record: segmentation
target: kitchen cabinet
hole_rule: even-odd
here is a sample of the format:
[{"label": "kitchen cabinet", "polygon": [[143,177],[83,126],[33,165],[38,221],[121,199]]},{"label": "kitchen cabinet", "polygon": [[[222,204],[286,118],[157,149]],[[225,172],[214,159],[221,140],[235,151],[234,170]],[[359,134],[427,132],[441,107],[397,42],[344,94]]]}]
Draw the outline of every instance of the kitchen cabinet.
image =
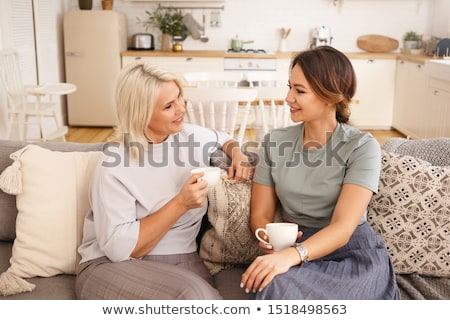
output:
[{"label": "kitchen cabinet", "polygon": [[423,69],[423,64],[401,60],[397,60],[395,89],[396,89],[394,101],[393,127],[407,136],[414,139],[423,137],[424,133],[425,120],[429,115],[429,110],[430,102],[427,94],[428,78]]},{"label": "kitchen cabinet", "polygon": [[156,57],[137,56],[122,56],[121,60],[122,66],[122,68],[126,65],[135,61],[144,60],[150,63],[155,64],[156,64]]},{"label": "kitchen cabinet", "polygon": [[350,106],[351,109],[350,124],[362,129],[390,129],[392,124],[395,77],[395,60],[391,59],[351,59],[357,78],[357,89],[354,97],[355,103]]},{"label": "kitchen cabinet", "polygon": [[428,103],[422,107],[424,111],[422,119],[419,120],[422,127],[421,134],[421,138],[450,137],[450,82],[430,77],[428,82],[427,93],[427,97]]},{"label": "kitchen cabinet", "polygon": [[200,72],[204,71],[215,72],[223,71],[223,58],[214,58],[192,57],[175,57],[153,56],[123,56],[122,59],[122,67],[131,62],[138,60],[144,60],[159,66],[177,74],[180,75],[187,72]]}]

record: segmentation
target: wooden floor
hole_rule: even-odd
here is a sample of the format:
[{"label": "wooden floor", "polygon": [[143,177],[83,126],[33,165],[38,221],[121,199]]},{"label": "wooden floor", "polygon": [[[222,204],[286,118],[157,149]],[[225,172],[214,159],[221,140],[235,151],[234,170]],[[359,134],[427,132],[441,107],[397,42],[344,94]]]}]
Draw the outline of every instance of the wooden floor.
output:
[{"label": "wooden floor", "polygon": [[[70,127],[67,135],[66,136],[66,140],[72,142],[88,142],[92,143],[99,142],[106,142],[113,132],[113,128],[97,127]],[[362,130],[367,132],[371,132],[378,142],[382,145],[389,139],[395,137],[405,137],[404,135],[395,130]],[[254,131],[248,130],[247,137],[251,140],[252,137],[254,137]]]}]

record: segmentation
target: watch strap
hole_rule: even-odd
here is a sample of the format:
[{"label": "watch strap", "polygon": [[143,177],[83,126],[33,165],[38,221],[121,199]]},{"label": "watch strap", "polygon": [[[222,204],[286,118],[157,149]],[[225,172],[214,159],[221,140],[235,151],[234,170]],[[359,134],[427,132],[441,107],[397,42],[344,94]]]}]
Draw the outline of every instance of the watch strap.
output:
[{"label": "watch strap", "polygon": [[302,244],[298,243],[297,242],[294,246],[296,249],[301,259],[301,263],[300,264],[304,263],[304,262],[308,261],[308,250]]}]

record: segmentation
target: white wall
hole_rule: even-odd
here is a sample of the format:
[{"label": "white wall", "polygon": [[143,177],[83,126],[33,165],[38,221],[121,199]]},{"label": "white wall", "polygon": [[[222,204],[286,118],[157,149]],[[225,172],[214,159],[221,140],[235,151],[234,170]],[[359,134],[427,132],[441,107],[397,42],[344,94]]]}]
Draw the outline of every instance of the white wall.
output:
[{"label": "white wall", "polygon": [[[229,48],[231,39],[238,34],[242,40],[255,40],[254,44],[245,46],[249,48],[261,48],[271,51],[277,51],[281,27],[292,28],[292,32],[288,40],[288,51],[296,51],[306,49],[309,45],[311,30],[322,25],[330,27],[334,38],[333,45],[339,49],[353,52],[360,51],[355,44],[358,36],[365,34],[382,34],[401,40],[404,33],[410,30],[429,35],[432,31],[433,6],[435,1],[449,1],[445,0],[346,0],[337,1],[342,5],[334,6],[332,0],[226,0],[222,3],[209,3],[215,6],[224,5],[225,9],[221,13],[222,26],[218,28],[209,28],[209,19],[211,10],[196,10],[190,11],[200,23],[203,11],[207,16],[207,26],[206,33],[209,38],[209,42],[203,43],[190,37],[183,44],[185,50],[225,50]],[[139,32],[145,32],[144,28],[136,23],[136,17],[146,18],[145,9],[150,11],[157,6],[156,2],[114,0],[114,10],[123,12],[128,16],[129,35]],[[185,6],[197,5],[194,3],[169,3],[163,4]],[[71,0],[71,9],[78,10],[78,0]],[[94,9],[101,9],[100,1],[94,1]],[[158,38],[159,30],[148,30]],[[157,39],[156,44],[158,49],[160,43]]]},{"label": "white wall", "polygon": [[435,0],[434,11],[432,22],[432,31],[434,36],[441,37],[450,37],[450,1],[446,0]]}]

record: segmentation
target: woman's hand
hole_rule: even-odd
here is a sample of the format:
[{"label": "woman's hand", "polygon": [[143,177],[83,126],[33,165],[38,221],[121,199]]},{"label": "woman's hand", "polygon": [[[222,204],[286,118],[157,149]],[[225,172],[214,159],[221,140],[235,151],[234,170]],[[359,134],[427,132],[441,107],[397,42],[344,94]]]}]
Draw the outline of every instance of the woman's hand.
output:
[{"label": "woman's hand", "polygon": [[242,180],[244,181],[252,179],[254,174],[255,168],[251,164],[248,157],[239,150],[233,152],[232,162],[231,166],[228,171],[228,175],[229,179],[234,179],[239,181]]},{"label": "woman's hand", "polygon": [[185,183],[177,196],[178,202],[186,208],[186,211],[190,209],[202,207],[207,198],[208,190],[208,183],[204,180],[197,181],[204,175],[204,172],[200,172],[192,175]]},{"label": "woman's hand", "polygon": [[242,152],[238,142],[232,138],[223,145],[222,149],[228,156],[231,160],[231,166],[228,171],[228,179],[234,179],[240,181],[247,181],[252,179],[254,174],[255,169],[250,160],[248,156],[247,156]]},{"label": "woman's hand", "polygon": [[246,293],[261,291],[266,288],[275,276],[287,272],[292,266],[300,263],[300,257],[295,248],[291,247],[286,249],[266,255],[258,256],[247,269],[242,276],[240,287],[245,289]]}]

